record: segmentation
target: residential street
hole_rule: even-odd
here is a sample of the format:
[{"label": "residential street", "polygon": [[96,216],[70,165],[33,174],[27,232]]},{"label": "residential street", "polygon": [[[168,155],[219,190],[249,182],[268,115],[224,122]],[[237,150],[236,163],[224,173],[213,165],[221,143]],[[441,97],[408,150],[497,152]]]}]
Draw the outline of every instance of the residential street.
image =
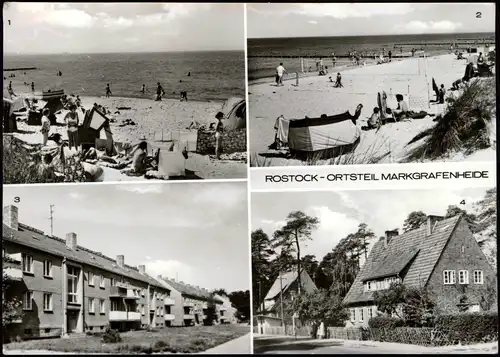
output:
[{"label": "residential street", "polygon": [[204,354],[218,354],[216,355],[225,354],[251,354],[251,333],[245,335],[215,347],[201,353]]},{"label": "residential street", "polygon": [[275,354],[427,354],[431,353],[452,354],[496,354],[498,351],[498,342],[491,343],[465,346],[427,347],[422,346],[380,342],[366,341],[321,340],[312,340],[302,337],[295,338],[287,336],[254,336],[254,353]]}]

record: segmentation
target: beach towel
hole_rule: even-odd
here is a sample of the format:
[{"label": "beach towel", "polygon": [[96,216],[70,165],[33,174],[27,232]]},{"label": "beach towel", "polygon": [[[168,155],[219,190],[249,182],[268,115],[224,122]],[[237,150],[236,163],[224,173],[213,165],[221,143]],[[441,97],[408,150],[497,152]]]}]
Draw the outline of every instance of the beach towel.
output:
[{"label": "beach towel", "polygon": [[280,144],[284,145],[288,145],[288,141],[289,125],[290,121],[281,116],[277,118],[275,123],[275,127],[277,131],[277,140],[279,140]]}]

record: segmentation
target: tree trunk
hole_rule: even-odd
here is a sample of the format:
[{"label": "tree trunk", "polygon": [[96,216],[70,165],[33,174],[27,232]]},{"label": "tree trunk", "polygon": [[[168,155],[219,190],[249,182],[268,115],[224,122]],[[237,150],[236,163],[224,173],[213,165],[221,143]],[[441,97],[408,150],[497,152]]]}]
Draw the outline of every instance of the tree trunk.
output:
[{"label": "tree trunk", "polygon": [[298,275],[297,279],[298,283],[298,294],[302,293],[301,292],[301,270],[300,249],[298,232],[299,231],[295,230],[295,241],[297,252],[297,271]]}]

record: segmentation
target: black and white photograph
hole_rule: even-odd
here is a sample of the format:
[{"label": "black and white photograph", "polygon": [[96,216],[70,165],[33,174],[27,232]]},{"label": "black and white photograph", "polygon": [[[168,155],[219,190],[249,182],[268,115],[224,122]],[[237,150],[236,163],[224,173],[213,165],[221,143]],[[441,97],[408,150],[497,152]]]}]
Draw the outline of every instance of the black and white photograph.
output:
[{"label": "black and white photograph", "polygon": [[371,354],[498,353],[497,231],[496,188],[471,188],[456,190],[452,188],[417,190],[359,190],[320,192],[279,192],[251,193],[252,296],[254,353],[357,354]]},{"label": "black and white photograph", "polygon": [[3,162],[4,184],[76,182],[104,182],[158,180],[242,179],[247,177],[247,143],[246,132],[244,3],[107,3],[5,2],[3,6]]},{"label": "black and white photograph", "polygon": [[131,354],[174,353],[251,354],[250,293],[250,271],[248,223],[247,188],[245,182],[211,183],[206,182],[196,183],[180,182],[168,184],[160,183],[141,184],[129,183],[114,185],[43,185],[3,186],[3,233],[2,237],[3,259],[2,300],[3,354]]},{"label": "black and white photograph", "polygon": [[496,161],[495,3],[365,3],[291,4],[247,3],[247,36],[250,163],[252,167],[319,165],[344,165],[430,162]]}]

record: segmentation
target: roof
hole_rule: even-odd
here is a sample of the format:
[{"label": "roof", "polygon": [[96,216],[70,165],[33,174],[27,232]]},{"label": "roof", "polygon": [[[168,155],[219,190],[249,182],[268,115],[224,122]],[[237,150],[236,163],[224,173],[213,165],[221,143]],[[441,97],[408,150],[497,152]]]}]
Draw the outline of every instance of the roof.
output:
[{"label": "roof", "polygon": [[19,223],[19,230],[14,230],[3,223],[3,240],[26,246],[38,250],[58,256],[65,257],[70,260],[95,267],[142,282],[165,289],[162,284],[146,274],[141,274],[136,267],[125,265],[123,268],[117,265],[115,260],[102,254],[83,247],[78,245],[75,250],[68,248],[65,240],[54,236],[48,236],[39,230],[21,223]]},{"label": "roof", "polygon": [[345,304],[373,301],[373,291],[364,292],[363,281],[397,275],[409,264],[409,268],[402,282],[409,287],[418,287],[426,284],[448,241],[460,221],[461,215],[436,222],[431,236],[426,235],[427,230],[426,223],[419,228],[391,238],[386,248],[383,240],[378,241],[372,249],[365,263],[358,274],[350,290],[344,299]]},{"label": "roof", "polygon": [[[281,292],[283,293],[296,281],[298,277],[297,270],[291,270],[281,275],[281,283],[280,281],[280,277],[277,278],[266,295],[265,300],[271,300],[276,298]],[[305,286],[307,282],[304,280],[310,280],[312,283],[312,280],[306,271],[302,269],[301,278],[301,285]]]},{"label": "roof", "polygon": [[[208,300],[212,298],[212,294],[208,290],[204,289],[177,281],[163,277],[159,277],[160,282],[162,280],[174,289],[183,295],[204,300]],[[218,302],[223,303],[220,299],[214,299]]]}]

